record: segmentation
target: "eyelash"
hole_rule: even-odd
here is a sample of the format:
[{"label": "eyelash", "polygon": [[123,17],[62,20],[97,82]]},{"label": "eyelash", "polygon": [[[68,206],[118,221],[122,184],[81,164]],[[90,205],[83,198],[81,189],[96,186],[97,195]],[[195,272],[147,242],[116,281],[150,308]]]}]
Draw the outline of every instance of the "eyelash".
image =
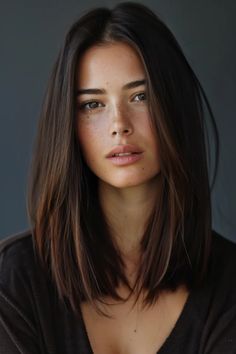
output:
[{"label": "eyelash", "polygon": [[[101,103],[97,101],[89,101],[84,103],[80,105],[79,104],[79,109],[82,110],[92,111],[93,110],[97,108],[98,108],[100,107],[91,108],[87,108],[86,110],[86,106],[93,103],[99,103],[97,104]],[[147,95],[146,94],[145,92],[141,92],[137,94],[134,97],[134,98],[138,96],[145,94],[143,95]],[[146,96],[145,97],[144,101],[145,99],[146,101]],[[143,101],[142,99],[140,102]]]}]

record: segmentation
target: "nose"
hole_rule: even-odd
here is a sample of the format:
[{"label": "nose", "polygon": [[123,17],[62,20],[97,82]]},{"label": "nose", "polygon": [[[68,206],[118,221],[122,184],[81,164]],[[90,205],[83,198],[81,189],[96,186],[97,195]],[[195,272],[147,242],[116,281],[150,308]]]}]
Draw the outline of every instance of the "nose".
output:
[{"label": "nose", "polygon": [[117,108],[113,110],[113,116],[110,130],[112,136],[124,135],[127,136],[132,134],[133,132],[133,127],[131,122],[129,118],[129,113],[126,111],[125,113],[123,109]]},{"label": "nose", "polygon": [[130,135],[131,133],[131,128],[114,128],[112,132],[113,137],[115,135]]}]

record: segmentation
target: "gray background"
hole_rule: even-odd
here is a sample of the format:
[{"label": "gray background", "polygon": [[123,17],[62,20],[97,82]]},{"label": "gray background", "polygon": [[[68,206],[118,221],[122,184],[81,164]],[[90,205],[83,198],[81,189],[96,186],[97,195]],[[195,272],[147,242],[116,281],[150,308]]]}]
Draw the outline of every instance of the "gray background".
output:
[{"label": "gray background", "polygon": [[[0,193],[1,197],[0,210],[0,238],[28,229],[28,223],[26,213],[26,186],[33,141],[36,131],[36,126],[44,92],[51,68],[66,32],[72,22],[80,15],[83,10],[88,9],[92,6],[113,5],[120,1],[107,1],[43,0],[39,2],[35,0],[14,0],[0,2],[0,76],[1,80],[0,89],[1,104],[0,119]],[[235,119],[236,105],[235,101],[236,71],[236,48],[235,44],[236,30],[236,2],[227,0],[212,1],[200,0],[158,0],[144,2],[159,14],[173,32],[183,49],[186,56],[200,80],[204,88],[213,110],[219,130],[221,145],[220,161],[218,176],[212,195],[213,217],[213,228],[226,237],[236,241],[236,228],[235,213],[236,201],[235,130],[236,126]]]}]

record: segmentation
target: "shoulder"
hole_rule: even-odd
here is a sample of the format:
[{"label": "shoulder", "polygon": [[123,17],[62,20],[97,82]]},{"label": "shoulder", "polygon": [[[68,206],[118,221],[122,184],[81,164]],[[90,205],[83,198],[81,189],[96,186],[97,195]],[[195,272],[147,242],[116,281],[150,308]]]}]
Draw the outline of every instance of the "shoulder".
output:
[{"label": "shoulder", "polygon": [[208,285],[211,287],[214,298],[225,310],[231,308],[236,305],[236,285],[235,281],[236,277],[236,243],[228,239],[217,232],[213,231],[212,247],[211,251],[209,281]]},{"label": "shoulder", "polygon": [[30,288],[32,281],[34,281],[38,272],[39,268],[36,260],[34,244],[31,232],[28,230],[12,235],[8,236],[0,241],[0,287],[1,291],[5,291],[17,296],[23,293],[23,289]]},{"label": "shoulder", "polygon": [[233,353],[233,348],[235,348],[236,312],[236,285],[235,281],[236,275],[236,243],[213,230],[210,263],[210,272],[206,286],[203,290],[198,292],[195,301],[196,310],[201,318],[202,333],[201,344],[201,352],[208,353]]},{"label": "shoulder", "polygon": [[[48,352],[45,347],[46,343],[50,345],[53,338],[51,336],[53,323],[51,321],[53,307],[57,299],[50,291],[52,289],[48,285],[46,273],[42,271],[36,256],[34,241],[31,231],[27,230],[7,237],[0,241],[0,337],[0,341],[3,342],[7,352],[15,353],[17,347],[21,353],[38,353],[39,347],[42,348],[42,352]],[[43,333],[47,337],[42,337]]]},{"label": "shoulder", "polygon": [[1,255],[7,252],[14,253],[15,250],[19,251],[20,248],[21,250],[25,249],[25,246],[28,245],[28,248],[32,243],[32,234],[29,229],[25,231],[14,234],[8,236],[3,239],[0,240],[0,253]]},{"label": "shoulder", "polygon": [[4,275],[10,271],[22,269],[28,270],[32,271],[32,267],[35,262],[35,256],[34,245],[31,232],[28,230],[26,231],[11,235],[1,240],[0,241],[0,270],[1,278],[0,276],[1,283],[4,279]]},{"label": "shoulder", "polygon": [[33,308],[34,296],[34,284],[39,280],[35,259],[34,248],[31,231],[25,231],[6,237],[0,241],[0,314],[5,316],[10,321],[19,321],[23,327],[27,321],[33,329],[34,325],[34,320],[32,308]]},{"label": "shoulder", "polygon": [[219,269],[223,269],[229,268],[233,271],[232,266],[236,266],[236,242],[233,241],[223,236],[214,230],[212,232],[212,252],[211,254],[213,265]]},{"label": "shoulder", "polygon": [[18,302],[26,302],[26,298],[29,297],[33,298],[36,293],[46,294],[49,290],[49,288],[54,291],[54,284],[52,281],[50,270],[43,267],[38,254],[33,234],[30,229],[26,231],[11,235],[1,240],[0,241],[0,295],[6,293]]}]

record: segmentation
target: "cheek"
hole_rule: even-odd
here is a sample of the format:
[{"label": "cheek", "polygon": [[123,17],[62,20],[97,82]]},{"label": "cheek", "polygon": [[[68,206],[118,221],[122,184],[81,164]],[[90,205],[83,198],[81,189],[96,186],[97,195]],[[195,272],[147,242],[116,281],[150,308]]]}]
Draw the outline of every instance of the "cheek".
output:
[{"label": "cheek", "polygon": [[155,132],[155,128],[152,126],[149,115],[146,113],[144,114],[139,116],[139,119],[137,120],[136,129],[136,133],[145,141],[150,143],[148,144],[153,144],[156,140],[157,142],[157,137]]},{"label": "cheek", "polygon": [[102,149],[102,143],[105,139],[105,135],[102,129],[101,129],[95,124],[86,123],[86,125],[83,121],[81,124],[78,124],[77,134],[79,143],[83,154],[86,160],[89,160],[93,159],[95,153]]}]

